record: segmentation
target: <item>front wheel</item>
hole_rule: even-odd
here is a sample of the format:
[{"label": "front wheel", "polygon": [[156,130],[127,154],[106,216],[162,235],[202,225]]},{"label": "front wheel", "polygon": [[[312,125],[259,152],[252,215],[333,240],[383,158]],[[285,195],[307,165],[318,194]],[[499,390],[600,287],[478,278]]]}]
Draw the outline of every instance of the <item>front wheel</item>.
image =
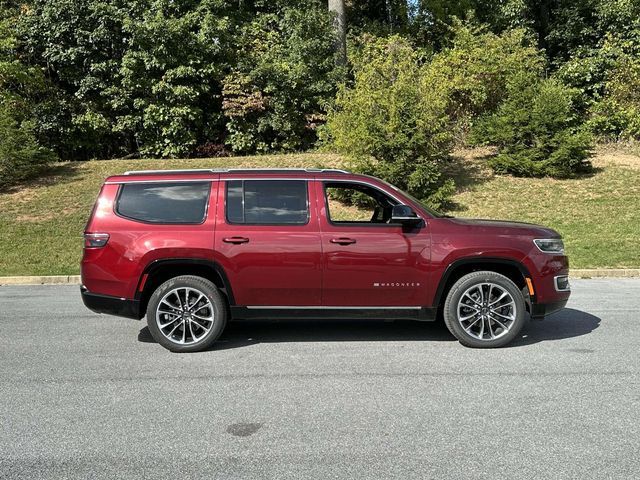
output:
[{"label": "front wheel", "polygon": [[166,281],[155,290],[149,301],[147,309],[147,319],[148,327],[154,339],[164,347],[175,352],[194,352],[204,350],[211,346],[218,338],[226,325],[227,313],[225,301],[219,291],[214,284],[205,278],[194,276],[178,276]]},{"label": "front wheel", "polygon": [[448,293],[444,307],[444,317],[445,323],[450,332],[465,346],[479,348],[492,348],[504,346],[512,341],[519,333],[525,323],[525,301],[520,289],[508,278],[495,272],[487,271],[479,271],[465,275],[454,284]]}]

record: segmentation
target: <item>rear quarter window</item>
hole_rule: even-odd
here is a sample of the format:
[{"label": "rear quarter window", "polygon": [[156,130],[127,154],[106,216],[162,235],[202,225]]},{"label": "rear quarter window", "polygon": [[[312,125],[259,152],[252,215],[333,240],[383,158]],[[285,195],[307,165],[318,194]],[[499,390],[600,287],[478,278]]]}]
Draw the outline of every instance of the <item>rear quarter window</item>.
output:
[{"label": "rear quarter window", "polygon": [[204,221],[208,204],[210,188],[210,182],[158,182],[156,183],[137,183],[123,184],[120,188],[116,205],[116,213],[121,216],[130,219],[147,223],[166,224],[198,224]]}]

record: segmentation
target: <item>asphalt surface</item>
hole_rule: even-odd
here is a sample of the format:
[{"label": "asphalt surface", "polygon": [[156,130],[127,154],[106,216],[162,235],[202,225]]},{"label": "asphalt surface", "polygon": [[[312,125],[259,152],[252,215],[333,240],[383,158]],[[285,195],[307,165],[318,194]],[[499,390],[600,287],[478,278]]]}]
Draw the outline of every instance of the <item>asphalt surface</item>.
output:
[{"label": "asphalt surface", "polygon": [[495,350],[474,350],[461,347],[441,325],[406,322],[248,322],[231,324],[215,350],[196,354],[172,354],[153,342],[144,323],[94,314],[83,307],[77,286],[0,287],[0,478],[244,478],[248,479],[409,478],[636,478],[640,469],[640,279],[574,280],[574,292],[567,309],[541,322],[530,323],[512,347]]}]

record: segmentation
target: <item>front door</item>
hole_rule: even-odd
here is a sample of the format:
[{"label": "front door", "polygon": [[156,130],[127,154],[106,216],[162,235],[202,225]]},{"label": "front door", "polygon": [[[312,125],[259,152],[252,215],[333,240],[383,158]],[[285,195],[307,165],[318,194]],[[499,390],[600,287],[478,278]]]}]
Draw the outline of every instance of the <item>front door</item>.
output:
[{"label": "front door", "polygon": [[316,190],[319,201],[321,238],[323,255],[322,306],[396,307],[425,306],[430,258],[430,237],[426,224],[411,228],[391,223],[391,209],[398,201],[377,187],[362,182],[340,181],[316,181]]},{"label": "front door", "polygon": [[321,251],[318,220],[315,210],[315,192],[309,189],[310,182],[304,179],[231,179],[221,175],[223,181],[219,189],[215,238],[215,260],[224,268],[232,288],[236,306],[319,306],[321,299]]}]

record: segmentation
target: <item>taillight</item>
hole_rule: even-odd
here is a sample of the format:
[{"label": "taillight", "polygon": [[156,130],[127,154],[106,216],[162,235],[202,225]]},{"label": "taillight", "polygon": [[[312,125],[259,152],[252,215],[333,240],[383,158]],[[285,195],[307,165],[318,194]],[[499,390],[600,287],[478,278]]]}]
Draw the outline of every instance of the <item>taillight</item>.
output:
[{"label": "taillight", "polygon": [[85,248],[97,248],[104,247],[107,243],[109,239],[109,234],[105,233],[84,233],[84,244]]}]

